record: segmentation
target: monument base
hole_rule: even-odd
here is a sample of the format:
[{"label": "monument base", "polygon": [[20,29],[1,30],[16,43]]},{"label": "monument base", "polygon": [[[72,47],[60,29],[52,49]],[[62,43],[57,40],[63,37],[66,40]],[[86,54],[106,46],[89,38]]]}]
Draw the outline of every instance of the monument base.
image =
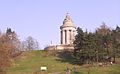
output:
[{"label": "monument base", "polygon": [[49,46],[44,48],[44,50],[74,50],[74,46],[72,45],[52,45],[54,46]]}]

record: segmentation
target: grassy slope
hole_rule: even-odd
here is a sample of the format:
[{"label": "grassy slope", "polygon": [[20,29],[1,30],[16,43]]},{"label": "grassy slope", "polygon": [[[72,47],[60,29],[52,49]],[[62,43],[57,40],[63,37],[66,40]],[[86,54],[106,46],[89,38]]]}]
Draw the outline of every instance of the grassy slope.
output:
[{"label": "grassy slope", "polygon": [[[120,63],[116,65],[114,65],[107,67],[92,67],[88,68],[85,66],[81,66],[70,64],[69,62],[63,61],[59,61],[62,59],[57,57],[56,57],[52,55],[48,55],[48,53],[44,51],[32,51],[30,52],[26,52],[21,55],[21,57],[18,57],[17,60],[13,61],[13,65],[9,70],[8,68],[7,74],[36,74],[36,72],[38,72],[37,74],[45,74],[54,73],[65,74],[66,68],[67,67],[71,68],[72,70],[74,67],[78,67],[77,68],[78,73],[72,73],[75,74],[88,74],[88,71],[90,71],[90,74],[102,74],[100,73],[105,74],[120,74]],[[40,71],[40,67],[43,66],[47,66],[48,68],[48,70],[44,72]],[[120,59],[118,60],[119,62],[120,60]],[[71,60],[72,62],[72,59]]]}]

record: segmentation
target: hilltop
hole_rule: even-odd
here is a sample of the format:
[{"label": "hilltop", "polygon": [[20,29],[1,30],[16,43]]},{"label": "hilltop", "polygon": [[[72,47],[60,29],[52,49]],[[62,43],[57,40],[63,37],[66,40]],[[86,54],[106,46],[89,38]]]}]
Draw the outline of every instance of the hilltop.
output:
[{"label": "hilltop", "polygon": [[[67,52],[63,52],[49,51],[38,50],[34,50],[34,51],[23,52],[21,55],[13,60],[12,60],[13,62],[12,67],[11,67],[7,70],[7,74],[65,74],[65,73],[67,69],[67,67],[71,69],[72,74],[88,74],[88,71],[91,74],[101,74],[102,71],[102,74],[120,74],[120,61],[119,57],[117,60],[117,64],[105,66],[103,67],[101,67],[93,65],[85,65],[81,66],[74,63],[74,59],[72,55],[71,57],[71,53]],[[40,67],[42,66],[46,66],[47,67],[47,71],[40,71]],[[64,54],[65,53],[67,54]]]}]

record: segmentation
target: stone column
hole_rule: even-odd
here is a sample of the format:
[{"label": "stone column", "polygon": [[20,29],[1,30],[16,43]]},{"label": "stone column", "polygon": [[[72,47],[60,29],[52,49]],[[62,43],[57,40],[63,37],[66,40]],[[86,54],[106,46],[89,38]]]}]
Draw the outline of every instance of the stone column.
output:
[{"label": "stone column", "polygon": [[62,41],[63,43],[61,44],[65,44],[65,31],[63,29],[62,34]]},{"label": "stone column", "polygon": [[73,30],[73,40],[75,40],[75,34],[76,36],[75,30]]},{"label": "stone column", "polygon": [[67,44],[67,30],[65,30],[65,35],[64,33],[65,37],[64,36],[65,39],[65,44]]},{"label": "stone column", "polygon": [[60,41],[62,45],[63,43],[63,32],[61,31],[60,33],[61,37],[61,41]]},{"label": "stone column", "polygon": [[70,42],[72,45],[73,39],[73,30],[71,30],[71,35],[70,33],[71,38]]},{"label": "stone column", "polygon": [[65,31],[67,32],[67,44],[71,44],[68,42],[70,41],[69,38],[69,30]]},{"label": "stone column", "polygon": [[64,30],[62,30],[61,33],[61,44],[64,44]]}]

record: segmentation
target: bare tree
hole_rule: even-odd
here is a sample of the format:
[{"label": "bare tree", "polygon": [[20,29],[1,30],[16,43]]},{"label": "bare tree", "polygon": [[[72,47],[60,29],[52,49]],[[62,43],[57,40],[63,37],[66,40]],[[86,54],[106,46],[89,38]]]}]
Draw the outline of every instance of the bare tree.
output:
[{"label": "bare tree", "polygon": [[0,37],[0,69],[6,68],[6,67],[10,66],[10,57],[9,54],[10,56],[9,52],[12,47],[10,43],[9,44],[8,39],[5,34],[2,34]]},{"label": "bare tree", "polygon": [[21,54],[20,49],[21,51],[21,43],[19,39],[18,38],[17,34],[13,31],[11,31],[11,28],[8,28],[6,32],[7,33],[1,33],[0,31],[0,71],[7,67],[9,67],[11,64],[10,58],[11,60],[12,58],[17,56]]},{"label": "bare tree", "polygon": [[98,34],[102,34],[100,35],[104,36],[108,34],[111,34],[111,31],[109,27],[103,22],[101,26],[99,26],[101,27],[96,29],[98,30],[96,30]]},{"label": "bare tree", "polygon": [[23,44],[27,46],[24,46],[27,50],[32,50],[39,49],[39,45],[37,41],[37,39],[36,41],[33,37],[29,36],[26,40],[26,42],[23,42],[25,43]]},{"label": "bare tree", "polygon": [[16,35],[15,31],[12,31],[11,28],[8,28],[6,32],[6,36],[8,39],[9,44],[10,43],[12,47],[10,51],[10,55],[13,57],[14,57],[21,53],[21,48],[22,50],[21,46],[21,42],[18,38],[17,33]]}]

